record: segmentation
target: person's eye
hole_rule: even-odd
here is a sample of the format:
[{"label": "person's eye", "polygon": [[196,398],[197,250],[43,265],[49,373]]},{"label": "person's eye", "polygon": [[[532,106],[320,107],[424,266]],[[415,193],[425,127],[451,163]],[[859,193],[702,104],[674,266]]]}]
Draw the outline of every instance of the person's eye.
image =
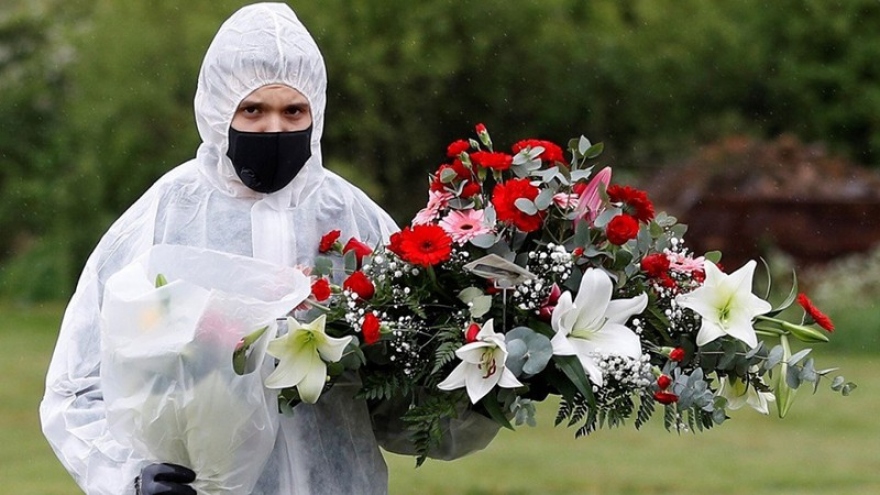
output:
[{"label": "person's eye", "polygon": [[240,112],[247,115],[253,115],[258,114],[259,110],[258,106],[254,105],[248,105],[250,106],[245,106],[240,108]]}]

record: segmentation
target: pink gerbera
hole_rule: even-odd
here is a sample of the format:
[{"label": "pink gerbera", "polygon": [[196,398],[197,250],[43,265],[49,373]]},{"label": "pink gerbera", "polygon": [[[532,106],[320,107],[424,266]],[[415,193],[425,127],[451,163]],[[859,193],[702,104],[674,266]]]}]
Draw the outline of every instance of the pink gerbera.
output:
[{"label": "pink gerbera", "polygon": [[418,212],[412,222],[413,225],[423,225],[431,223],[438,218],[440,210],[447,207],[450,200],[454,198],[454,194],[444,191],[433,191],[429,191],[429,200],[427,206]]},{"label": "pink gerbera", "polygon": [[446,217],[440,221],[440,226],[449,234],[453,241],[459,244],[463,244],[477,236],[491,232],[490,228],[484,225],[484,212],[481,210],[468,209],[470,210],[452,210]]}]

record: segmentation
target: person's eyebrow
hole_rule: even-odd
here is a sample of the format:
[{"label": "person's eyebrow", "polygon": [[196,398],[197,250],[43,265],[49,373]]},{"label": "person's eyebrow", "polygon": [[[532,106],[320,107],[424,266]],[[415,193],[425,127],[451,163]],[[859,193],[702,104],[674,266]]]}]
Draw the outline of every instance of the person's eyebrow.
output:
[{"label": "person's eyebrow", "polygon": [[238,106],[239,109],[252,107],[256,107],[260,108],[264,105],[262,101],[258,99],[248,97],[241,101],[241,102]]}]

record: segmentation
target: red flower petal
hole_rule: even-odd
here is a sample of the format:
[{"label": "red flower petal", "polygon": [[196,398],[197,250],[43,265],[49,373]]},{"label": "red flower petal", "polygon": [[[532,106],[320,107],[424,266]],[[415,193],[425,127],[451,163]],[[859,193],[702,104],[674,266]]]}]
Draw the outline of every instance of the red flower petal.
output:
[{"label": "red flower petal", "polygon": [[612,185],[607,188],[607,193],[611,202],[616,203],[623,203],[625,211],[633,216],[640,221],[646,223],[650,222],[655,216],[654,206],[648,198],[645,192],[628,186]]},{"label": "red flower petal", "polygon": [[639,229],[639,225],[638,220],[634,217],[625,213],[618,215],[611,219],[606,228],[606,235],[610,243],[617,245],[623,245],[628,241],[637,237]]},{"label": "red flower petal", "polygon": [[803,293],[799,293],[797,297],[797,302],[812,319],[822,328],[829,332],[833,332],[835,328],[831,319],[816,307],[808,297]]},{"label": "red flower petal", "polygon": [[375,287],[368,277],[361,271],[356,271],[349,276],[343,283],[343,288],[348,290],[358,295],[359,298],[365,300],[372,298],[375,293]]},{"label": "red flower petal", "polygon": [[375,316],[373,312],[369,312],[364,316],[364,320],[361,328],[364,340],[367,345],[371,345],[378,341],[381,336],[379,319]]},{"label": "red flower petal", "polygon": [[340,230],[333,230],[322,236],[320,241],[319,248],[319,253],[326,253],[330,251],[335,243],[337,241],[341,234]]},{"label": "red flower petal", "polygon": [[672,393],[663,391],[658,391],[653,394],[654,399],[658,402],[662,404],[667,405],[674,403],[678,401],[678,396]]},{"label": "red flower petal", "polygon": [[435,265],[450,258],[452,247],[452,240],[442,227],[435,225],[417,225],[412,227],[407,227],[400,231],[398,236],[391,239],[393,247],[392,251],[408,262],[425,267]]},{"label": "red flower petal", "polygon": [[315,300],[319,302],[327,300],[331,294],[331,290],[329,282],[326,278],[320,278],[314,282],[311,287],[311,293]]}]

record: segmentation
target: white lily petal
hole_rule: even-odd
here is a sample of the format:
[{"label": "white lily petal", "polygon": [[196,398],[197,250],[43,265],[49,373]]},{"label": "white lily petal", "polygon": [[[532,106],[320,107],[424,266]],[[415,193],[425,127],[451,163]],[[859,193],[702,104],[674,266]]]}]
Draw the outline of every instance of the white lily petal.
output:
[{"label": "white lily petal", "polygon": [[569,318],[569,314],[573,313],[574,307],[570,291],[564,291],[560,296],[554,309],[551,314],[551,326],[557,333],[561,332],[566,335],[570,332],[573,323],[576,318],[576,314]]},{"label": "white lily petal", "polygon": [[293,355],[287,355],[280,359],[278,365],[272,373],[266,378],[264,383],[267,388],[274,389],[292,387],[298,385],[311,370],[315,365],[314,361],[320,361],[314,353],[303,352]]},{"label": "white lily petal", "polygon": [[551,340],[552,351],[554,355],[575,355],[576,351],[569,341],[564,331],[558,331]]},{"label": "white lily petal", "polygon": [[515,388],[523,386],[523,385],[515,376],[510,370],[505,367],[498,382],[498,386],[504,388]]},{"label": "white lily petal", "polygon": [[472,367],[466,372],[465,380],[467,391],[472,403],[476,404],[478,401],[491,391],[500,379],[502,373],[498,369],[493,373],[484,375],[482,371],[476,367]]},{"label": "white lily petal", "polygon": [[621,324],[607,323],[601,331],[597,332],[590,338],[589,343],[597,350],[603,354],[613,354],[637,358],[641,356],[641,345],[639,337],[633,331]]},{"label": "white lily petal", "polygon": [[320,359],[316,357],[313,362],[313,365],[303,379],[296,387],[302,400],[306,403],[312,404],[316,403],[322,392],[327,378],[326,364]]},{"label": "white lily petal", "polygon": [[462,362],[453,369],[449,376],[437,385],[439,389],[448,391],[460,388],[465,386],[465,380],[468,363]]},{"label": "white lily petal", "polygon": [[324,361],[333,363],[340,360],[346,347],[351,341],[353,337],[349,336],[338,338],[330,337],[325,334],[322,342],[317,345],[317,350]]},{"label": "white lily petal", "polygon": [[490,343],[477,341],[465,345],[456,350],[455,354],[458,358],[467,363],[476,365],[481,362],[482,356],[486,347],[495,347]]},{"label": "white lily petal", "polygon": [[592,383],[600,387],[604,385],[604,380],[602,371],[598,366],[593,357],[587,354],[579,354],[577,356],[584,370]]},{"label": "white lily petal", "polygon": [[579,289],[574,304],[577,309],[577,317],[572,326],[576,329],[598,329],[605,317],[613,286],[611,281],[607,274],[595,268],[591,268],[586,270],[580,283]]},{"label": "white lily petal", "polygon": [[727,334],[746,343],[750,348],[754,348],[758,346],[757,335],[752,325],[751,316],[745,318],[732,319],[725,328]]},{"label": "white lily petal", "polygon": [[713,341],[726,335],[726,331],[716,323],[707,319],[703,319],[701,327],[696,338],[696,342],[697,346],[703,346]]},{"label": "white lily petal", "polygon": [[647,306],[648,301],[648,297],[644,292],[638,296],[631,298],[611,300],[608,305],[606,317],[608,318],[608,322],[623,325],[634,315],[642,313]]}]

